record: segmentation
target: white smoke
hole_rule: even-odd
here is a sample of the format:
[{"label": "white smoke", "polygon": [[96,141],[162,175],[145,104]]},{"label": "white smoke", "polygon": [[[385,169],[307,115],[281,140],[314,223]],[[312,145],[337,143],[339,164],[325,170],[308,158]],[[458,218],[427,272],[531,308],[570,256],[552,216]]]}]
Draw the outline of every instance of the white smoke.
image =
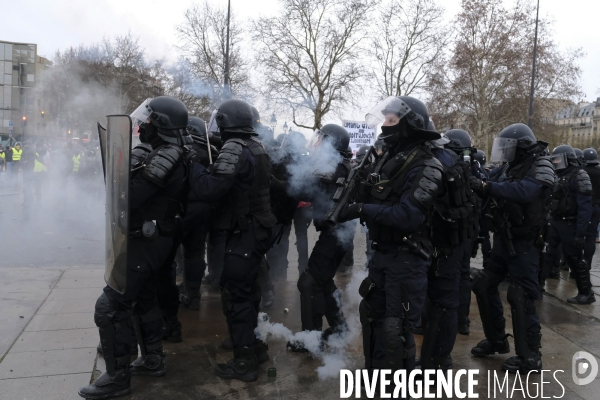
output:
[{"label": "white smoke", "polygon": [[349,328],[341,332],[331,335],[326,342],[325,346],[321,346],[321,331],[304,331],[294,333],[281,323],[274,323],[270,321],[268,315],[260,312],[258,319],[258,325],[255,331],[257,338],[267,341],[271,338],[283,340],[301,345],[309,351],[312,356],[321,360],[323,364],[316,369],[319,379],[337,378],[341,369],[346,369],[349,362],[347,351],[349,345],[356,340],[362,330],[358,310],[361,298],[357,291],[361,282],[366,276],[367,272],[362,269],[354,272],[344,291],[334,293],[337,302],[342,304],[342,310]]}]

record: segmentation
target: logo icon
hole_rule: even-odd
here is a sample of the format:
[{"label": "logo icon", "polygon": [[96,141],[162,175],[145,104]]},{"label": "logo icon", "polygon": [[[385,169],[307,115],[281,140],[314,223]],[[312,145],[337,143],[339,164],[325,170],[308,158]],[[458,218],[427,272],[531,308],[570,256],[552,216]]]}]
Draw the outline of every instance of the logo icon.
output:
[{"label": "logo icon", "polygon": [[590,353],[583,351],[579,351],[574,354],[572,360],[572,376],[574,383],[581,386],[591,383],[597,377],[599,368],[597,360]]}]

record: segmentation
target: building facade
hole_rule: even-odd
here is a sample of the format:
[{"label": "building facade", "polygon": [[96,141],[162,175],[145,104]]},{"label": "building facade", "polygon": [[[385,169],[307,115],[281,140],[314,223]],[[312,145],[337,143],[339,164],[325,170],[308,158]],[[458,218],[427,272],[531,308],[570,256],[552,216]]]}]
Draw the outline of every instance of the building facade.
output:
[{"label": "building facade", "polygon": [[19,140],[23,140],[23,134],[39,134],[45,129],[48,116],[45,110],[45,100],[43,95],[34,93],[34,88],[41,84],[44,70],[52,66],[51,62],[45,58],[38,55],[36,44],[10,42],[0,40],[0,135],[5,141],[9,136]]},{"label": "building facade", "polygon": [[600,123],[600,97],[593,102],[582,102],[564,108],[557,112],[555,120],[555,124],[561,128],[560,132],[564,142],[574,147],[581,148],[593,147],[598,148],[600,144],[600,136],[598,130],[598,126]]}]

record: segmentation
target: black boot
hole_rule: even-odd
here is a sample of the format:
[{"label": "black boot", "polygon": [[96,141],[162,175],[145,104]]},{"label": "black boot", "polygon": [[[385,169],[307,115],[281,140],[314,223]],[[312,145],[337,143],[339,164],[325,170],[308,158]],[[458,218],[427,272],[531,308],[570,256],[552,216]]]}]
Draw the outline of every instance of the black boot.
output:
[{"label": "black boot", "polygon": [[590,304],[596,301],[594,293],[592,289],[591,279],[589,269],[586,267],[578,265],[576,270],[573,271],[576,280],[576,284],[578,291],[578,295],[574,297],[567,299],[568,302],[574,304]]},{"label": "black boot", "polygon": [[198,310],[200,306],[200,286],[195,286],[189,285],[185,293],[181,298],[181,304],[185,307],[192,310]]},{"label": "black boot", "polygon": [[108,372],[105,372],[93,383],[79,389],[78,394],[85,399],[97,400],[95,399],[105,399],[122,396],[130,394],[130,384],[131,374],[127,367],[122,367],[122,368],[115,370],[111,376]]},{"label": "black boot", "polygon": [[469,335],[470,333],[470,320],[467,316],[466,318],[462,318],[459,316],[458,327],[457,325],[458,330],[458,333],[464,335]]},{"label": "black boot", "polygon": [[237,379],[246,382],[252,382],[257,380],[258,376],[258,364],[255,352],[255,346],[251,347],[245,347],[234,349],[234,358],[230,360],[225,364],[217,364],[216,368],[216,372],[219,377],[226,379]]},{"label": "black boot", "polygon": [[491,342],[486,339],[480,341],[473,349],[472,347],[471,353],[476,356],[485,356],[492,355],[496,353],[501,354],[505,354],[510,352],[510,345],[507,339],[508,335],[504,335],[500,341],[495,342]]},{"label": "black boot", "polygon": [[161,341],[151,344],[145,346],[145,351],[141,352],[144,353],[131,364],[131,371],[132,375],[157,376],[162,376],[166,374],[166,368],[164,362],[165,358],[162,347],[162,343]]},{"label": "black boot", "polygon": [[527,338],[528,349],[527,354],[514,356],[509,358],[503,363],[502,368],[505,371],[513,373],[519,372],[521,374],[526,374],[532,371],[535,373],[540,373],[542,369],[542,362],[541,358],[542,354],[538,351],[541,347],[541,333]]},{"label": "black boot", "polygon": [[254,343],[254,347],[257,361],[260,365],[270,360],[268,353],[267,354],[268,349],[268,345],[260,339],[256,339]]},{"label": "black boot", "polygon": [[163,325],[163,339],[173,343],[178,343],[182,341],[181,324],[177,316],[172,316],[170,317],[165,317]]},{"label": "black boot", "polygon": [[590,294],[583,294],[581,293],[574,297],[570,298],[567,299],[568,302],[572,304],[584,304],[582,305],[594,303],[596,301],[595,296],[593,292],[588,293]]}]

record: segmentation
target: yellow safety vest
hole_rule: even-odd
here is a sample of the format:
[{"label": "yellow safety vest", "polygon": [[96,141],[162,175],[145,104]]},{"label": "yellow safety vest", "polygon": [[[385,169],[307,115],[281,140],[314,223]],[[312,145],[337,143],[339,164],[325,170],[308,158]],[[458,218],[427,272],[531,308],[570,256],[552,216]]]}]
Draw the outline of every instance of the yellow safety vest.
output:
[{"label": "yellow safety vest", "polygon": [[80,163],[80,153],[79,155],[73,156],[73,161],[74,165],[73,168],[73,172],[78,172],[79,167]]},{"label": "yellow safety vest", "polygon": [[20,161],[22,152],[24,150],[18,150],[15,148],[13,148],[13,161]]},{"label": "yellow safety vest", "polygon": [[5,159],[6,155],[5,156],[5,152],[1,152],[3,153],[0,153],[0,158],[1,158]]},{"label": "yellow safety vest", "polygon": [[[47,167],[36,158],[34,161],[34,172],[47,172]],[[36,157],[39,157],[39,155],[40,154],[36,153]]]}]

